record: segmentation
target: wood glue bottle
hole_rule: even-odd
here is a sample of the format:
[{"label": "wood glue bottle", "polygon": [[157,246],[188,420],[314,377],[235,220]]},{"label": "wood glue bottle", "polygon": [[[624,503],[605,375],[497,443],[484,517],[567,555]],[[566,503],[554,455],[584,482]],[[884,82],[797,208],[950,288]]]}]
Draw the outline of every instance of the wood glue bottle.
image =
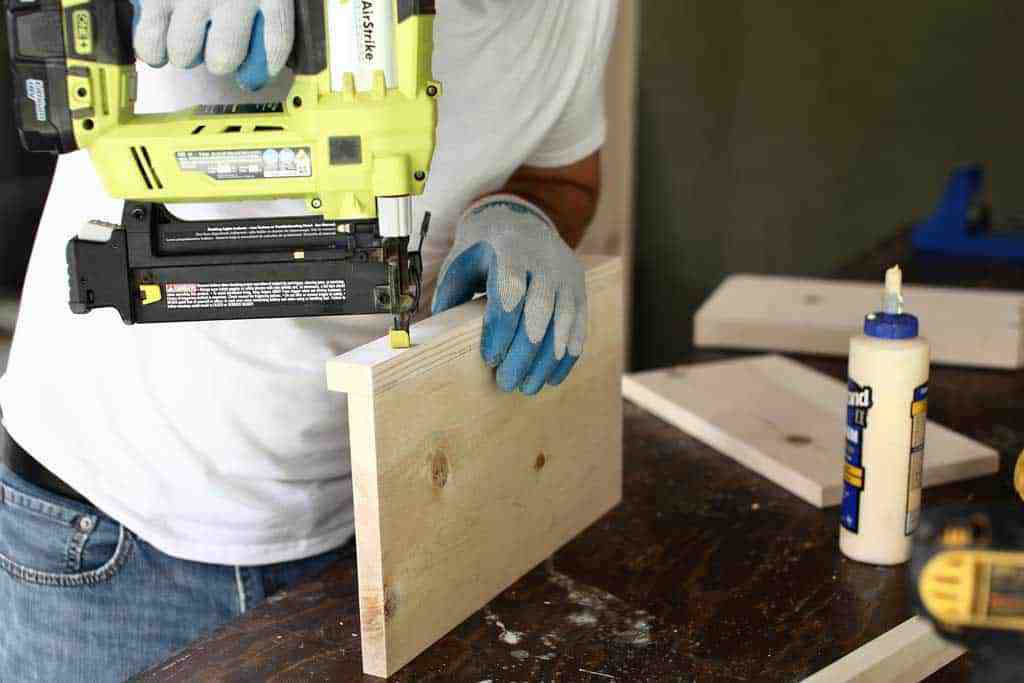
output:
[{"label": "wood glue bottle", "polygon": [[901,269],[897,265],[886,272],[883,311],[867,315],[864,324],[864,334],[850,340],[848,396],[843,494],[840,513],[840,550],[850,559],[871,564],[892,565],[906,562],[910,558],[912,536],[918,525],[920,512],[930,354],[928,342],[918,336],[918,319],[903,310]]}]

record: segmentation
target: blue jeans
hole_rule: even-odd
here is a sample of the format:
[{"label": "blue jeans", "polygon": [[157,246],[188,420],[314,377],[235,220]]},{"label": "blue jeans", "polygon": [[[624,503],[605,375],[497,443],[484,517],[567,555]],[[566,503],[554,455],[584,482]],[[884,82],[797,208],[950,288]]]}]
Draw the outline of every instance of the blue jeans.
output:
[{"label": "blue jeans", "polygon": [[15,683],[26,681],[69,682],[121,681],[168,658],[175,651],[238,616],[270,596],[322,570],[339,559],[352,553],[351,545],[307,560],[250,568],[202,564],[176,559],[160,552],[99,510],[44,491],[0,466],[0,681]]}]

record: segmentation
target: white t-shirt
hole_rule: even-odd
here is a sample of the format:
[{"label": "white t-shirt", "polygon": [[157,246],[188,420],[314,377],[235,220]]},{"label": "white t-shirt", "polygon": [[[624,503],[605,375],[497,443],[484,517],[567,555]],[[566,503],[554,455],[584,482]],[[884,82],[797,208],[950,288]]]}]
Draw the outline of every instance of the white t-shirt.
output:
[{"label": "white t-shirt", "polygon": [[[188,560],[231,565],[262,565],[312,556],[345,543],[354,534],[345,397],[326,390],[325,360],[388,333],[389,316],[319,318],[125,326],[112,309],[75,317],[69,310],[65,246],[87,218],[119,222],[122,203],[106,196],[86,154],[80,151],[60,159],[32,255],[7,372],[0,382],[0,401],[7,430],[22,447],[106,512],[162,551]],[[428,279],[432,280],[452,243],[455,220],[474,198],[500,188],[521,164],[552,167],[574,163],[599,149],[605,138],[602,79],[615,21],[617,0],[447,0],[437,5],[435,75],[443,83],[438,146],[426,194],[415,202],[417,226],[425,209],[433,213],[432,229],[424,251]],[[203,69],[188,71],[140,69],[139,111],[170,111],[195,104],[282,99],[288,88],[287,78],[254,96],[240,94],[231,78],[212,77]],[[237,215],[238,207],[176,207],[183,218]],[[301,214],[301,202],[279,202],[247,207],[246,212]]]}]

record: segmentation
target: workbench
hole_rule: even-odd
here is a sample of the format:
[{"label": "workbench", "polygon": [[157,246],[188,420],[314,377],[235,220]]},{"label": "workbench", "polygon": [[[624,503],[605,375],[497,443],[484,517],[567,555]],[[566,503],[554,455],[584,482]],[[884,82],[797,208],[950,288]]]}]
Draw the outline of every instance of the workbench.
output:
[{"label": "workbench", "polygon": [[[716,680],[795,681],[810,675],[909,618],[905,569],[867,566],[845,560],[838,551],[838,507],[820,511],[628,402],[625,406],[624,502],[424,653],[391,680],[401,681],[609,681]],[[353,551],[320,577],[273,599],[142,675],[143,680],[362,680],[355,556]],[[1000,474],[924,491],[925,506],[961,501],[986,502],[1014,500],[1010,478],[1017,453],[1024,447],[1024,373],[932,367],[929,417],[1001,451]],[[887,266],[901,262],[908,283],[1024,289],[1024,269],[1009,264],[963,263],[949,258],[913,255],[903,233],[835,274],[840,277],[878,281]],[[967,681],[971,658],[966,655],[933,676],[932,681]],[[845,359],[796,358],[836,378],[845,378]],[[686,361],[710,360],[740,355],[701,350]]]}]

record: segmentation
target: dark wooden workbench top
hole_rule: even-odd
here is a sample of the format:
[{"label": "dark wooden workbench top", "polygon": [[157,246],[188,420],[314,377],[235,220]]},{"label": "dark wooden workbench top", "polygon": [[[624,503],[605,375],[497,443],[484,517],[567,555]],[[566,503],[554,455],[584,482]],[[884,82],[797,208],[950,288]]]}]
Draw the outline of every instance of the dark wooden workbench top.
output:
[{"label": "dark wooden workbench top", "polygon": [[[628,402],[625,407],[624,503],[558,552],[547,567],[538,567],[393,677],[397,681],[632,681],[701,680],[797,681],[909,618],[906,577],[903,568],[878,568],[846,561],[838,552],[838,508],[820,511]],[[355,561],[350,556],[318,579],[265,604],[143,676],[153,681],[204,680],[362,680]],[[979,502],[1013,499],[1009,471],[1024,442],[1024,373],[932,368],[929,417],[1000,450],[1003,470],[998,475],[925,491],[925,505],[968,500]],[[1024,289],[1024,271],[1018,267],[909,257],[905,240],[895,239],[840,273],[844,277],[879,279],[886,266],[902,260],[907,281]],[[965,656],[932,678],[937,681],[965,681],[971,664]],[[846,376],[843,359],[799,358],[836,378]],[[720,358],[727,354],[700,352],[693,360]]]}]

